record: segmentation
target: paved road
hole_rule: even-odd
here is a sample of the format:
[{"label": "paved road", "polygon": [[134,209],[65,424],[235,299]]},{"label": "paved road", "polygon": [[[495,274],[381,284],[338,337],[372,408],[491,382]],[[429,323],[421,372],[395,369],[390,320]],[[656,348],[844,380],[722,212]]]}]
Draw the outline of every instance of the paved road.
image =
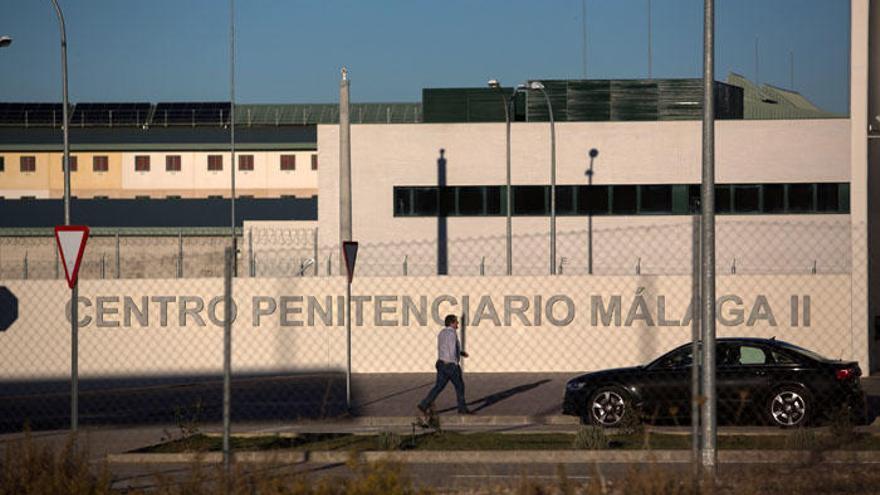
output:
[{"label": "paved road", "polygon": [[[355,374],[352,379],[352,410],[350,415],[345,405],[345,379],[342,373],[306,373],[299,374],[264,376],[234,376],[232,392],[232,419],[237,424],[262,424],[268,426],[282,426],[306,420],[324,421],[349,417],[411,417],[417,414],[415,405],[433,385],[434,374]],[[116,380],[82,380],[80,387],[80,423],[85,426],[163,425],[185,423],[202,424],[218,422],[222,419],[222,378],[217,376]],[[560,414],[565,382],[572,373],[470,373],[465,376],[469,406],[480,416],[523,416],[542,417]],[[34,430],[62,429],[69,425],[70,391],[68,381],[0,383],[0,432],[19,432],[27,421]],[[869,398],[870,420],[880,411],[880,377],[868,377],[862,381]],[[444,415],[455,415],[455,399],[451,384],[437,400],[437,409]]]},{"label": "paved road", "polygon": [[[132,425],[173,424],[179,421],[205,423],[220,421],[222,417],[222,378],[215,376],[117,380],[82,380],[80,386],[80,422],[84,425]],[[286,424],[295,421],[349,417],[345,401],[345,377],[338,373],[308,373],[270,376],[234,376],[232,392],[232,415],[235,422]],[[560,413],[564,383],[572,374],[524,374],[470,374],[466,376],[467,394],[471,408],[479,414],[544,416]],[[27,420],[33,430],[59,429],[69,426],[70,387],[67,381],[29,383],[0,383],[0,432],[19,431]],[[433,385],[434,374],[363,374],[352,377],[353,416],[416,416],[415,405]],[[454,413],[454,394],[451,385],[437,401],[438,410],[445,414]]]}]

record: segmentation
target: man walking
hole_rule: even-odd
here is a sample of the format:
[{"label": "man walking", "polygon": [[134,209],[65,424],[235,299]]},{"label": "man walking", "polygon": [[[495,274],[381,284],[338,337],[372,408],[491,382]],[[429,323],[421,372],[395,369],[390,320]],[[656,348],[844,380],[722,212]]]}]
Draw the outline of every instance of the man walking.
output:
[{"label": "man walking", "polygon": [[446,316],[444,321],[445,327],[438,333],[438,359],[435,365],[437,372],[436,383],[429,393],[417,406],[422,413],[428,415],[436,398],[442,391],[450,380],[452,381],[457,397],[457,408],[459,414],[473,414],[468,409],[465,401],[464,386],[460,364],[460,357],[468,357],[467,353],[462,351],[458,337],[456,332],[459,326],[458,318],[451,314]]}]

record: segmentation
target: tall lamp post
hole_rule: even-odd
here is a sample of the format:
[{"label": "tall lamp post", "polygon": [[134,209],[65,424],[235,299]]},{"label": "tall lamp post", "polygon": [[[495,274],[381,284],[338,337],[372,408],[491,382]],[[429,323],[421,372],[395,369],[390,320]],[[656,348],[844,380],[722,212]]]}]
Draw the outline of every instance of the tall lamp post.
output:
[{"label": "tall lamp post", "polygon": [[509,277],[512,273],[512,200],[511,177],[511,113],[510,109],[512,105],[517,93],[525,90],[525,86],[519,86],[515,88],[509,97],[505,95],[500,83],[497,79],[492,79],[487,82],[489,87],[499,92],[502,100],[505,113],[506,131],[506,198],[505,202],[506,214],[506,273]]},{"label": "tall lamp post", "polygon": [[543,95],[548,109],[550,126],[551,154],[551,168],[550,172],[551,180],[551,192],[550,205],[551,209],[550,230],[550,274],[555,276],[557,272],[556,255],[556,161],[556,151],[555,128],[554,116],[551,102],[543,84],[538,81],[533,81],[522,87],[532,90],[540,91]]},{"label": "tall lamp post", "polygon": [[[52,1],[59,23],[61,43],[63,98],[63,106],[62,111],[64,187],[64,225],[70,225],[70,203],[71,183],[69,153],[69,121],[68,114],[69,108],[68,91],[67,44],[65,23],[62,11],[57,0]],[[78,426],[78,284],[74,284],[71,297],[71,378],[71,430],[76,433]]]},{"label": "tall lamp post", "polygon": [[506,275],[512,275],[512,228],[511,173],[511,128],[510,107],[516,92],[515,90],[508,99],[504,93],[500,83],[497,79],[492,79],[487,82],[489,87],[499,92],[502,99],[505,114],[506,130],[506,192],[505,196],[506,224]]},{"label": "tall lamp post", "polygon": [[237,241],[235,227],[236,172],[235,153],[235,22],[235,13],[234,0],[230,0],[230,142],[231,164],[231,239],[233,254],[233,276],[237,276],[237,262],[238,258]]}]

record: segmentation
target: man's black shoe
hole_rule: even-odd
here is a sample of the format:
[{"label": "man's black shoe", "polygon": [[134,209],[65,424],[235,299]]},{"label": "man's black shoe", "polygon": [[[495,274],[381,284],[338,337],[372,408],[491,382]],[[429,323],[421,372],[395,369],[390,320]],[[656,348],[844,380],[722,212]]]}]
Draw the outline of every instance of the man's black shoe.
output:
[{"label": "man's black shoe", "polygon": [[429,410],[429,409],[420,404],[418,404],[417,407],[419,411],[426,415],[428,414]]}]

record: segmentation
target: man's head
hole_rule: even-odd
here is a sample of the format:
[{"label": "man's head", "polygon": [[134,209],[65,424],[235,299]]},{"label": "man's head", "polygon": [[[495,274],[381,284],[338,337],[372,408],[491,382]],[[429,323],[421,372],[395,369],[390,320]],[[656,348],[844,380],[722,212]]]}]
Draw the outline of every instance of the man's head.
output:
[{"label": "man's head", "polygon": [[450,314],[445,317],[444,321],[444,325],[447,327],[451,327],[456,328],[458,327],[458,320],[457,316],[453,314]]}]

